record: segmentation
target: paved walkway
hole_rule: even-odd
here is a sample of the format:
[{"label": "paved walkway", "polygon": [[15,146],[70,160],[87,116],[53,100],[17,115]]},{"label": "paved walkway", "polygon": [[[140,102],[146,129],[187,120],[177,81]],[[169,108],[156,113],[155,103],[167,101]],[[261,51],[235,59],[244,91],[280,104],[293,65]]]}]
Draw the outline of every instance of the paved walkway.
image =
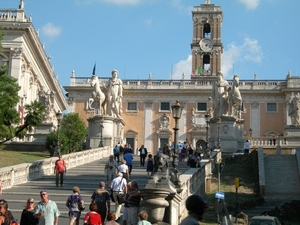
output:
[{"label": "paved walkway", "polygon": [[[62,225],[68,224],[68,208],[64,205],[69,195],[72,194],[72,188],[77,185],[81,190],[80,194],[82,195],[86,205],[86,210],[82,214],[80,224],[83,224],[83,216],[88,210],[88,206],[91,200],[91,196],[93,192],[98,186],[100,181],[105,181],[108,186],[104,170],[104,166],[108,158],[105,158],[68,170],[64,180],[64,186],[56,188],[54,174],[41,179],[29,182],[25,184],[15,186],[12,188],[4,190],[3,194],[0,198],[6,199],[8,201],[9,207],[15,218],[19,221],[22,211],[26,204],[26,202],[29,197],[34,198],[37,203],[40,199],[39,192],[42,190],[46,190],[50,199],[56,202],[61,213],[59,224]],[[147,177],[146,166],[144,167],[139,166],[139,155],[134,155],[133,168],[130,180],[137,180],[140,188],[144,188],[147,181]],[[188,167],[184,164],[180,164],[178,167],[180,173],[184,172]],[[111,211],[114,211],[114,203],[111,202]]]}]

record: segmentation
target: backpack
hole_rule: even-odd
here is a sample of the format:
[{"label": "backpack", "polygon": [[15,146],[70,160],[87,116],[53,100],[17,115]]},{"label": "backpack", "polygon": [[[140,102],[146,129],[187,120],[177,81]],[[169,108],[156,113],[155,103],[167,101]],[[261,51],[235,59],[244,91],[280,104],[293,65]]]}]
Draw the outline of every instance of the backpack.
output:
[{"label": "backpack", "polygon": [[69,197],[67,202],[66,205],[68,207],[71,209],[76,209],[78,207],[79,210],[82,211],[85,209],[84,202],[81,197],[80,195],[76,195],[74,194]]}]

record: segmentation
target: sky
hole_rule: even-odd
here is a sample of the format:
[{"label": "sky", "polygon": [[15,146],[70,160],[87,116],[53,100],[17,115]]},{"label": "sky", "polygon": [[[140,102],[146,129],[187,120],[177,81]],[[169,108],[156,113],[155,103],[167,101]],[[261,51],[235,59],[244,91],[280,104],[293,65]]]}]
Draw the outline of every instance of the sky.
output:
[{"label": "sky", "polygon": [[[76,77],[88,77],[92,75],[93,68],[96,63],[96,74],[100,77],[110,77],[112,69],[118,69],[120,79],[148,79],[150,72],[155,80],[166,79],[181,79],[184,72],[186,79],[190,79],[191,67],[192,16],[193,7],[205,3],[205,0],[50,0],[24,0],[27,17],[31,14],[34,28],[39,31],[41,43],[45,43],[45,50],[47,55],[52,57],[51,63],[62,86],[69,86],[71,73],[74,69]],[[224,51],[222,58],[222,70],[228,80],[232,79],[232,74],[238,74],[241,80],[253,79],[255,74],[260,80],[284,80],[290,69],[293,76],[298,76],[300,72],[300,40],[299,17],[300,0],[210,0],[213,5],[221,6],[223,12],[222,35],[222,40]],[[0,0],[0,8],[18,9],[20,0]]]}]

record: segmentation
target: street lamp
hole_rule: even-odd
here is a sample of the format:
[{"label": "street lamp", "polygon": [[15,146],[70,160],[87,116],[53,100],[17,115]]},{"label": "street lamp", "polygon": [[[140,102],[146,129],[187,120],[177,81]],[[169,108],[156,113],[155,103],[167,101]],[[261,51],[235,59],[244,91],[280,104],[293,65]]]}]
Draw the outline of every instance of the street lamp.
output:
[{"label": "street lamp", "polygon": [[104,127],[101,123],[100,125],[100,143],[99,147],[104,147],[103,142],[103,129]]},{"label": "street lamp", "polygon": [[218,149],[221,149],[220,140],[220,131],[221,119],[220,116],[217,120],[217,124],[218,134],[218,140],[216,141],[218,141],[217,145]]},{"label": "street lamp", "polygon": [[178,159],[178,154],[177,143],[178,135],[177,131],[179,130],[178,125],[178,121],[181,117],[183,106],[181,106],[179,100],[178,101],[177,99],[175,104],[171,106],[172,111],[172,115],[175,120],[175,127],[173,128],[174,132],[174,154],[172,155],[173,159],[172,164],[174,176],[174,182],[173,182],[176,187],[180,186],[179,173],[177,169],[178,164],[177,157]]},{"label": "street lamp", "polygon": [[59,156],[60,154],[60,148],[59,144],[60,146],[59,137],[59,131],[61,123],[62,118],[62,114],[59,109],[57,113],[56,112],[57,124],[57,143],[53,157],[54,156]]},{"label": "street lamp", "polygon": [[206,151],[205,149],[206,153],[205,151],[206,154],[204,155],[207,155],[208,151],[209,144],[208,133],[209,128],[210,116],[211,115],[207,114],[205,115],[206,127]]},{"label": "street lamp", "polygon": [[250,127],[249,131],[250,139],[252,136],[252,129]]}]

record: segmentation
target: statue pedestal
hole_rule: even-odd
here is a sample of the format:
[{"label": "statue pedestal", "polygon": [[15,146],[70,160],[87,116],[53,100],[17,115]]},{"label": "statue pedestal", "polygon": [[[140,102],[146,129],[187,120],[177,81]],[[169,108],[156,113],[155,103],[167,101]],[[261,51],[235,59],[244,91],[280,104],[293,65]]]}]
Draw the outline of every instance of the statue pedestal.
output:
[{"label": "statue pedestal", "polygon": [[101,138],[103,146],[115,146],[118,142],[122,143],[124,138],[124,127],[125,123],[121,118],[117,118],[109,116],[103,116],[97,115],[93,117],[88,119],[88,127],[87,148],[90,148],[89,149],[101,147]]},{"label": "statue pedestal", "polygon": [[286,126],[285,129],[285,137],[287,145],[292,146],[299,146],[300,144],[300,127],[292,126]]},{"label": "statue pedestal", "polygon": [[[221,122],[219,130],[219,135],[221,148],[224,153],[230,153],[234,152],[238,149],[244,149],[243,128],[244,122],[243,120],[239,120],[237,121],[234,117],[226,116],[222,116],[221,118]],[[210,122],[210,131],[209,146],[212,147],[217,147],[218,143],[218,130],[217,119],[211,119]]]}]

